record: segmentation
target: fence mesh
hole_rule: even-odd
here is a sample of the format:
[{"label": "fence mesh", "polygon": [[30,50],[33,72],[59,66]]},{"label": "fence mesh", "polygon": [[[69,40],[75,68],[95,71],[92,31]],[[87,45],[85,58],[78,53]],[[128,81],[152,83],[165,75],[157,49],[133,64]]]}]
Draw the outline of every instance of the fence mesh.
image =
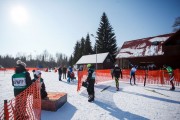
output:
[{"label": "fence mesh", "polygon": [[[168,85],[170,84],[169,80],[169,76],[166,70],[137,70],[136,73],[136,82],[139,83],[144,83],[146,80],[146,84],[157,84]],[[108,81],[113,80],[111,74],[111,70],[107,69],[109,70],[96,70],[96,83]],[[85,71],[78,71],[78,82],[77,91],[79,91],[82,85],[82,83],[87,77],[87,70]],[[130,78],[130,69],[124,69],[122,70],[123,78],[122,80],[120,77],[120,81],[122,81],[129,82]],[[179,69],[175,69],[177,70],[174,70],[174,82],[176,86],[179,86],[180,82],[180,71]]]},{"label": "fence mesh", "polygon": [[40,80],[38,80],[35,82],[25,90],[18,95],[14,98],[10,100],[4,100],[4,107],[0,109],[0,120],[40,120],[41,114],[41,105],[40,88]]}]

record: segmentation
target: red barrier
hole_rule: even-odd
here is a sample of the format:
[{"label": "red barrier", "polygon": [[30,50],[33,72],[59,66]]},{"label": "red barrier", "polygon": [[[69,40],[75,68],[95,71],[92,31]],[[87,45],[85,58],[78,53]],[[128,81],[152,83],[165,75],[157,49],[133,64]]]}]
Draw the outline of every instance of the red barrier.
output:
[{"label": "red barrier", "polygon": [[35,82],[25,90],[18,95],[14,98],[10,100],[5,100],[4,104],[4,108],[0,109],[0,120],[34,120],[40,120],[41,116],[41,104],[40,87],[40,80],[38,80]]},{"label": "red barrier", "polygon": [[[136,83],[143,83],[145,82],[147,84],[160,84],[164,85],[164,84],[168,85],[170,84],[169,80],[169,76],[166,70],[137,70],[136,73]],[[111,73],[110,69],[106,69],[108,70],[96,70],[96,83],[103,82],[107,81],[112,80]],[[79,91],[81,87],[82,81],[84,81],[87,77],[87,71],[79,71],[78,74],[78,82],[77,91]],[[130,78],[130,69],[124,69],[122,70],[123,78],[124,79],[120,79],[120,81],[124,81],[129,82]],[[174,70],[175,78],[174,82],[176,86],[179,86],[180,80],[180,71],[179,69],[175,69],[177,70]]]}]

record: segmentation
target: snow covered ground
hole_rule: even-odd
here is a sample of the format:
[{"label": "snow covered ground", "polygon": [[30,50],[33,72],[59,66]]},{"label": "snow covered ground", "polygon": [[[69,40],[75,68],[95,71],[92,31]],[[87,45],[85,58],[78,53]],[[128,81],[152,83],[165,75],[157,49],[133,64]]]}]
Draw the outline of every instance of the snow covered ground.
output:
[{"label": "snow covered ground", "polygon": [[[131,86],[127,83],[120,81],[120,91],[117,92],[115,88],[115,82],[111,80],[111,81],[105,83],[97,84],[95,86],[95,101],[90,104],[87,100],[87,93],[85,88],[82,88],[80,92],[77,92],[77,81],[71,82],[73,83],[68,84],[64,78],[63,81],[58,81],[58,73],[50,72],[42,72],[42,76],[44,79],[47,92],[66,92],[68,95],[68,99],[66,103],[59,109],[55,112],[47,111],[42,110],[41,120],[46,120],[120,120],[145,120],[149,119],[160,120],[180,120],[180,87],[176,87],[176,91],[169,91],[170,86],[154,85],[148,85],[144,88],[142,84],[134,85],[136,86]],[[0,105],[1,107],[4,99],[9,99],[13,98],[13,88],[11,85],[11,76],[13,73],[13,71],[9,71],[4,74],[4,72],[0,72]],[[103,91],[101,90],[106,87],[109,86],[109,88]],[[30,72],[32,77],[32,72]]]}]

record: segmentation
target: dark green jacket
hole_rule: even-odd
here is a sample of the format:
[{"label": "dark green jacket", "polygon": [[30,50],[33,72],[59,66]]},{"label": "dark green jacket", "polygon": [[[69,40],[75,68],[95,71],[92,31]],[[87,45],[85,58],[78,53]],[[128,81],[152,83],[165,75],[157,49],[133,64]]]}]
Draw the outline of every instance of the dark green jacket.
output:
[{"label": "dark green jacket", "polygon": [[23,68],[25,67],[21,65],[17,65],[15,69],[15,74],[12,75],[12,86],[14,86],[14,96],[16,96],[23,91],[32,84],[31,78],[29,72],[27,72],[25,68]]}]

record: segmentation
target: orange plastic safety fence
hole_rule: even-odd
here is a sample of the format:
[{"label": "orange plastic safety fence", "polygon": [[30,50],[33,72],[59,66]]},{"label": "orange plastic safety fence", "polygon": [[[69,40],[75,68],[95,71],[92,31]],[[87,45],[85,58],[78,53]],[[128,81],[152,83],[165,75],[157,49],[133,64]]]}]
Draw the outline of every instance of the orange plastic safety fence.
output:
[{"label": "orange plastic safety fence", "polygon": [[[168,85],[170,84],[169,80],[169,76],[166,70],[137,70],[136,73],[136,83],[144,83],[145,79],[146,80],[146,84],[164,84]],[[96,70],[96,83],[108,81],[113,79],[111,75],[111,70],[109,69],[105,70]],[[87,77],[87,71],[78,71],[78,82],[77,91],[79,91],[81,87],[82,83]],[[123,77],[122,79],[120,78],[121,81],[124,81],[129,82],[130,78],[130,69],[123,69],[122,71]],[[180,80],[180,71],[179,69],[175,69],[177,70],[174,70],[174,78],[175,76],[174,82],[176,86],[179,86]]]},{"label": "orange plastic safety fence", "polygon": [[[1,71],[14,70],[16,69],[14,68],[0,68],[0,72]],[[30,71],[40,69],[38,68],[31,68],[29,67],[25,69],[28,71]],[[44,68],[43,67],[43,69],[44,69]]]},{"label": "orange plastic safety fence", "polygon": [[78,80],[77,91],[79,91],[82,85],[82,82],[86,79],[87,73],[87,71],[78,71]]},{"label": "orange plastic safety fence", "polygon": [[35,82],[25,90],[18,95],[14,98],[10,100],[5,100],[4,104],[4,108],[0,109],[0,120],[40,120],[41,114],[41,105],[40,88],[40,81],[38,80]]},{"label": "orange plastic safety fence", "polygon": [[5,68],[0,68],[0,71],[5,71],[7,69]]}]

